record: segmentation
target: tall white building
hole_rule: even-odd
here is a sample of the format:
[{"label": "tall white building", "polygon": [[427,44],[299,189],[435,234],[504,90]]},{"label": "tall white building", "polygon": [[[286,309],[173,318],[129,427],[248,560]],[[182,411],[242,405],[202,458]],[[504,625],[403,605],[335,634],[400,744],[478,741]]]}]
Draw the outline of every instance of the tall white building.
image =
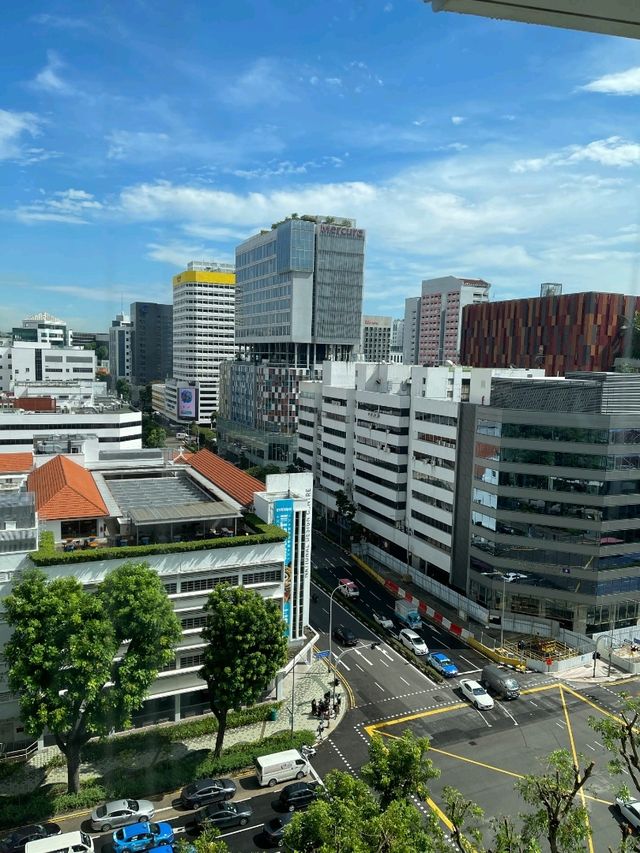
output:
[{"label": "tall white building", "polygon": [[114,383],[119,379],[124,379],[131,383],[132,375],[132,338],[133,324],[129,316],[122,313],[116,315],[109,330],[109,362],[110,374]]},{"label": "tall white building", "polygon": [[12,342],[7,339],[0,343],[0,391],[7,392],[12,391],[15,384],[51,382],[86,379],[92,380],[95,376],[96,368],[95,352],[67,346],[53,346],[49,343],[18,341]]},{"label": "tall white building", "polygon": [[480,279],[465,279],[452,276],[423,280],[422,287],[419,331],[418,360],[420,364],[431,366],[441,365],[448,361],[458,362],[460,349],[462,312],[467,305],[488,302],[490,284]]},{"label": "tall white building", "polygon": [[463,402],[488,403],[492,376],[523,377],[543,375],[542,371],[475,369],[459,366],[423,367],[410,365],[325,362],[322,380],[302,382],[300,393],[298,454],[300,462],[314,474],[314,500],[319,514],[337,520],[336,492],[343,490],[358,508],[355,520],[367,530],[367,538],[402,556],[421,573],[447,584],[453,574],[454,552],[453,528],[456,490],[458,423]]},{"label": "tall white building", "polygon": [[187,266],[187,270],[173,277],[173,381],[167,382],[166,395],[167,415],[176,420],[195,420],[203,424],[210,424],[212,413],[217,412],[219,404],[219,368],[222,361],[233,359],[235,352],[235,270],[233,266],[212,261],[192,261]]}]

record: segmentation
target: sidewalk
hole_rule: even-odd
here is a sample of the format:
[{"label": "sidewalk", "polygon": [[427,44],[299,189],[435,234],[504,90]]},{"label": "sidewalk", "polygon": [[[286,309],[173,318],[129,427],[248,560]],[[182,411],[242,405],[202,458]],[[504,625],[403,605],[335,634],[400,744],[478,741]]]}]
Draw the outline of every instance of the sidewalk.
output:
[{"label": "sidewalk", "polygon": [[[325,660],[315,660],[309,665],[299,661],[295,669],[295,694],[293,674],[288,674],[282,685],[282,705],[277,719],[226,730],[224,748],[236,743],[256,741],[279,732],[306,729],[318,733],[319,719],[311,714],[311,699],[320,700],[328,690],[333,690],[333,677]],[[43,780],[43,772],[48,762],[61,754],[56,747],[47,747],[34,755],[22,771],[0,782],[0,795],[29,793],[41,785],[66,781],[66,766],[47,768]],[[174,743],[160,758],[164,760],[174,757],[183,757],[187,752],[214,748],[216,733]],[[81,765],[81,779],[85,781],[113,770],[124,761],[122,757]],[[341,685],[335,688],[335,694],[342,699],[337,717],[324,722],[320,739],[324,739],[341,721],[347,711],[348,697],[345,688]],[[147,767],[159,760],[158,752],[154,751],[131,753],[127,752],[126,763],[131,770]]]}]

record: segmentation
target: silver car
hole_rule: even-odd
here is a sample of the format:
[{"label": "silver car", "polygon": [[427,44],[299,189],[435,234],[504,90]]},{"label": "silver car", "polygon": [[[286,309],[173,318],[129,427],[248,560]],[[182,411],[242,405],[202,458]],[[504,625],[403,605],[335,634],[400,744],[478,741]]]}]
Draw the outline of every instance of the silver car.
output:
[{"label": "silver car", "polygon": [[620,797],[616,797],[616,803],[624,819],[635,829],[640,828],[640,801],[636,800],[626,800]]},{"label": "silver car", "polygon": [[91,829],[98,832],[108,831],[114,828],[134,823],[150,821],[153,817],[155,812],[154,806],[150,801],[142,800],[126,800],[122,799],[108,802],[95,808],[91,814]]}]

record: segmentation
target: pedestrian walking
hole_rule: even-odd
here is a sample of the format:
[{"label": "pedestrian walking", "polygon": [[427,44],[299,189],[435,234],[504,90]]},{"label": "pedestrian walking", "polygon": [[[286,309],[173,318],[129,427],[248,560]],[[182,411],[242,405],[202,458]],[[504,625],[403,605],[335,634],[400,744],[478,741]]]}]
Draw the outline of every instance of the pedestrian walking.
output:
[{"label": "pedestrian walking", "polygon": [[315,697],[311,702],[311,712],[313,716],[317,716],[318,711],[316,698],[315,700]]},{"label": "pedestrian walking", "polygon": [[321,721],[318,725],[317,730],[317,737],[320,742],[323,738],[323,728],[324,728],[322,723]]}]

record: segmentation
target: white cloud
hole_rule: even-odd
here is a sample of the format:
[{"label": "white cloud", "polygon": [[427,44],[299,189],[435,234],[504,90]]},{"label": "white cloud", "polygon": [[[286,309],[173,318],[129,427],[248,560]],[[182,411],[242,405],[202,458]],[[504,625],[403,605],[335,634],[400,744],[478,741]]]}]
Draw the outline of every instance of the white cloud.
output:
[{"label": "white cloud", "polygon": [[107,137],[109,145],[106,156],[110,159],[119,160],[127,159],[131,157],[147,159],[151,157],[155,159],[163,154],[170,143],[170,137],[164,133],[116,130],[110,133]]},{"label": "white cloud", "polygon": [[301,175],[317,169],[331,167],[337,168],[343,165],[343,158],[336,156],[327,156],[317,159],[297,163],[287,160],[280,161],[274,160],[269,161],[266,166],[262,166],[251,169],[238,169],[226,170],[237,177],[250,179],[278,177],[285,175]]},{"label": "white cloud", "polygon": [[597,140],[581,146],[577,145],[567,146],[559,152],[553,152],[542,157],[518,160],[510,167],[513,173],[539,172],[548,167],[564,166],[587,161],[597,163],[604,166],[627,167],[640,164],[640,144],[617,136],[612,136],[605,139]]},{"label": "white cloud", "polygon": [[466,121],[466,117],[461,116],[457,115],[453,115],[452,117],[451,115],[451,122],[455,125],[460,125]]},{"label": "white cloud", "polygon": [[221,99],[231,105],[242,107],[249,107],[264,103],[271,105],[293,100],[294,96],[283,70],[277,61],[267,58],[259,58],[253,62],[251,66],[234,81],[220,92]]},{"label": "white cloud", "polygon": [[13,112],[0,109],[0,160],[19,159],[28,158],[29,152],[39,151],[42,149],[23,149],[21,141],[25,134],[35,138],[40,132],[40,121],[34,114],[27,112]]},{"label": "white cloud", "polygon": [[92,30],[93,26],[86,20],[78,18],[74,18],[44,13],[32,16],[30,20],[34,23],[45,26],[61,29],[73,30],[82,29]]},{"label": "white cloud", "polygon": [[58,222],[72,224],[88,224],[91,220],[91,215],[103,210],[103,205],[93,195],[85,191],[72,188],[54,193],[52,197],[36,201],[28,205],[19,206],[14,213],[18,221],[27,224],[42,222]]},{"label": "white cloud", "polygon": [[640,66],[636,66],[621,72],[614,73],[603,76],[594,80],[582,87],[586,91],[624,96],[640,95]]},{"label": "white cloud", "polygon": [[49,50],[47,53],[47,63],[44,67],[29,84],[31,88],[47,92],[59,94],[72,94],[73,88],[63,80],[59,73],[65,65],[54,51]]}]

